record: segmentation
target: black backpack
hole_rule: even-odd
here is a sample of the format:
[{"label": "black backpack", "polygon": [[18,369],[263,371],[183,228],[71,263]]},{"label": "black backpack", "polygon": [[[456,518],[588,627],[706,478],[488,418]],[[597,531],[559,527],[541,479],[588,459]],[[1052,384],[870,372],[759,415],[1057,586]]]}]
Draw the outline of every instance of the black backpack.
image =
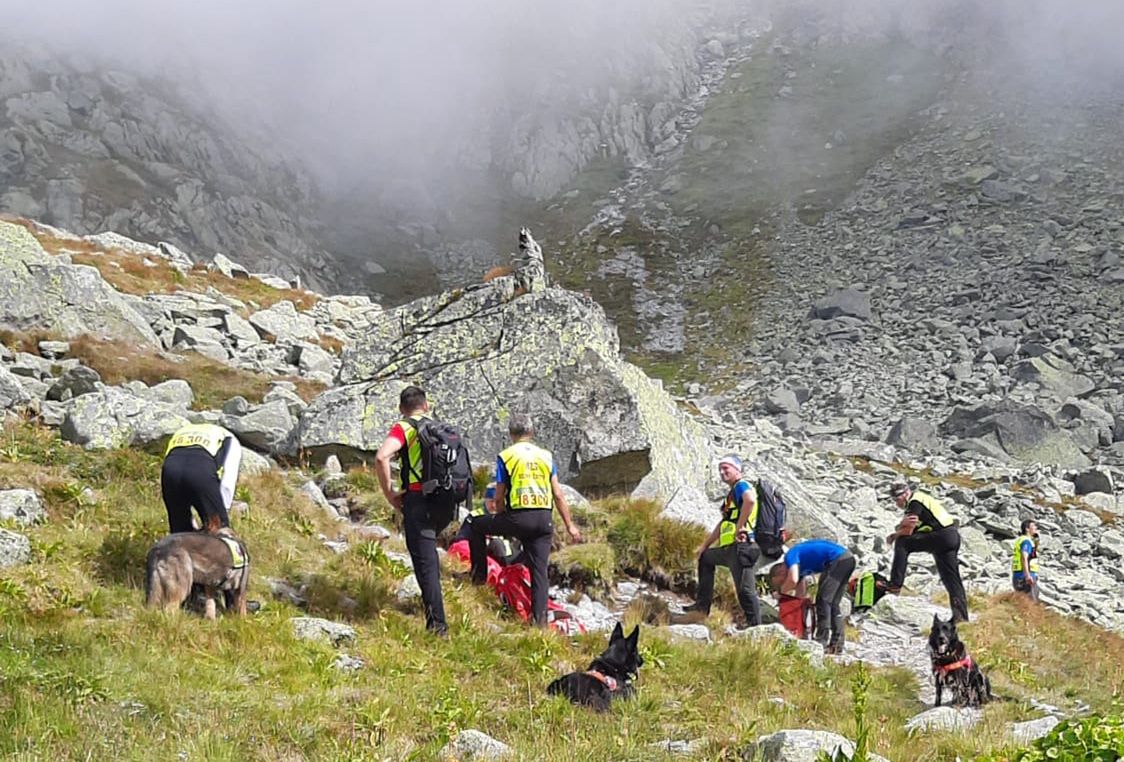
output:
[{"label": "black backpack", "polygon": [[415,478],[421,482],[423,496],[445,496],[453,498],[457,502],[470,501],[473,482],[472,470],[469,453],[464,445],[461,432],[450,424],[431,418],[423,418],[416,421],[409,418],[405,421],[415,429],[420,447],[421,474],[411,470]]},{"label": "black backpack", "polygon": [[756,483],[756,493],[758,504],[756,522],[754,528],[755,539],[764,556],[775,558],[783,552],[783,544],[787,535],[785,531],[786,515],[786,505],[778,489],[771,483],[762,479]]}]

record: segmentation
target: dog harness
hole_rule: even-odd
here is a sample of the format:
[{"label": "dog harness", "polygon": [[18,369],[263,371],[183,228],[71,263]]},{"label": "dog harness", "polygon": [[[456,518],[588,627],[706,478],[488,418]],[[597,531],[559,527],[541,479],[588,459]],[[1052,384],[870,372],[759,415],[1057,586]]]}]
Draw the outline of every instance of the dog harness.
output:
[{"label": "dog harness", "polygon": [[619,682],[616,679],[606,675],[599,671],[593,670],[589,670],[585,674],[595,678],[604,684],[611,693],[619,690],[620,686]]},{"label": "dog harness", "polygon": [[236,571],[242,569],[246,566],[246,557],[241,545],[235,540],[231,538],[223,536],[217,537],[227,545],[231,552],[232,556],[232,571]]},{"label": "dog harness", "polygon": [[970,656],[966,656],[962,659],[945,665],[934,665],[933,670],[934,674],[946,674],[961,669],[970,669],[974,665]]}]

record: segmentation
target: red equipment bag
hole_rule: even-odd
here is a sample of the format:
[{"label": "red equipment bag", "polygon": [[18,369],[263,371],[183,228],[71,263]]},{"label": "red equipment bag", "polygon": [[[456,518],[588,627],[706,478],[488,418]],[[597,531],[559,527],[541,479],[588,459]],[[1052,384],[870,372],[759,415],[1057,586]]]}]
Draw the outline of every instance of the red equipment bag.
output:
[{"label": "red equipment bag", "polygon": [[[522,564],[512,564],[500,570],[494,586],[498,596],[503,603],[514,610],[521,619],[528,622],[532,620],[532,604],[530,574],[529,568]],[[586,628],[560,605],[548,599],[547,604],[547,623],[550,628],[563,634],[572,635],[586,632]]]},{"label": "red equipment bag", "polygon": [[814,630],[815,620],[814,602],[809,598],[803,598],[787,595],[778,595],[779,603],[778,609],[780,623],[798,639],[806,639],[811,638]]}]

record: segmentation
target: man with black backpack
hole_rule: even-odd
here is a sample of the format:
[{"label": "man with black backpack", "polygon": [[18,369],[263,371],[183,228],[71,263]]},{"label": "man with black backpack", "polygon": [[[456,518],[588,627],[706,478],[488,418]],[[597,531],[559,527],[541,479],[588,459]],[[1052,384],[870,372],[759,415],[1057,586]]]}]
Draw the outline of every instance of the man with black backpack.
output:
[{"label": "man with black backpack", "polygon": [[581,541],[581,533],[573,521],[559,481],[552,453],[530,442],[534,432],[531,418],[524,414],[513,414],[507,427],[513,444],[498,455],[496,467],[495,513],[467,517],[466,522],[469,532],[472,578],[475,584],[484,584],[487,576],[487,536],[514,537],[522,543],[523,552],[531,577],[532,621],[539,626],[547,625],[548,577],[548,561],[553,539],[552,508],[556,506],[571,537],[576,543]]},{"label": "man with black backpack", "polygon": [[748,627],[760,625],[760,604],[756,591],[756,585],[752,570],[761,553],[753,540],[753,528],[756,524],[757,506],[754,489],[742,474],[742,462],[738,456],[729,453],[719,460],[718,468],[720,478],[730,489],[722,503],[720,520],[697,551],[698,575],[696,602],[685,607],[685,611],[709,614],[712,602],[716,566],[725,566],[730,569],[738,599]]},{"label": "man with black backpack", "polygon": [[780,488],[764,478],[759,478],[756,485],[757,508],[753,534],[755,541],[761,552],[762,561],[772,561],[780,558],[784,551],[784,543],[787,538],[786,523],[786,505]]},{"label": "man with black backpack", "polygon": [[[455,517],[457,504],[466,500],[471,501],[471,465],[459,432],[454,428],[431,417],[425,391],[416,386],[408,386],[401,392],[399,410],[403,418],[394,425],[376,454],[376,474],[384,495],[390,504],[402,512],[405,538],[424,605],[427,629],[442,637],[448,636],[440,582],[440,570],[436,547],[437,536]],[[401,492],[392,491],[390,461],[397,454],[401,460]]]}]

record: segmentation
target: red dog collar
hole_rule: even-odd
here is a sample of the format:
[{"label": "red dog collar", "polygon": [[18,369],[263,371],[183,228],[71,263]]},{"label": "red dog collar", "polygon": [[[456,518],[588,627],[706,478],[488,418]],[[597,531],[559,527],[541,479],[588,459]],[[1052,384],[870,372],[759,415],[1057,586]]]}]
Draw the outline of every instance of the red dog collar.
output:
[{"label": "red dog collar", "polygon": [[619,686],[618,682],[616,679],[595,670],[586,671],[586,674],[600,681],[612,692],[618,691]]},{"label": "red dog collar", "polygon": [[943,674],[961,669],[970,669],[972,665],[972,661],[970,656],[965,656],[963,659],[946,665],[935,665],[933,668],[934,673],[939,673]]}]

